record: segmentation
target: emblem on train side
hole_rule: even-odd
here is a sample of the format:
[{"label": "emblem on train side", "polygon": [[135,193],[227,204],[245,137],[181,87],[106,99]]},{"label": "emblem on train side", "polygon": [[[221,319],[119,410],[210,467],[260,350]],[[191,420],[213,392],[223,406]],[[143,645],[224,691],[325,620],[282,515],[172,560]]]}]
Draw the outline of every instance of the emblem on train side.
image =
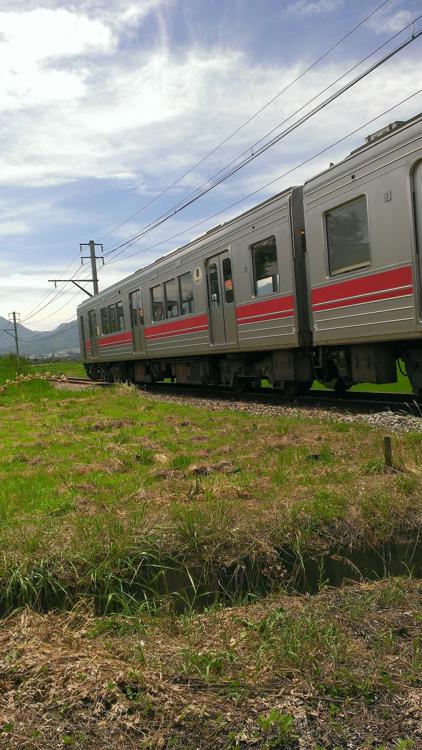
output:
[{"label": "emblem on train side", "polygon": [[200,266],[196,266],[193,272],[193,280],[195,284],[199,285],[202,283],[203,275],[202,269]]}]

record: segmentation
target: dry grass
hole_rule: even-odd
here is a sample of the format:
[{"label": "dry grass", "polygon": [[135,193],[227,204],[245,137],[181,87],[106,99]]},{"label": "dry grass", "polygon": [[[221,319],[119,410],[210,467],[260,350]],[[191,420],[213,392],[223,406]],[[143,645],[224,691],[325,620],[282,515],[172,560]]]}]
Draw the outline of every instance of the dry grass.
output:
[{"label": "dry grass", "polygon": [[342,748],[362,750],[422,747],[421,702],[421,585],[411,581],[392,580],[381,583],[320,592],[315,598],[277,596],[246,607],[220,609],[199,615],[181,616],[162,613],[159,618],[144,614],[96,619],[87,609],[78,609],[68,615],[53,613],[42,615],[24,609],[3,621],[0,632],[1,695],[0,700],[0,748],[46,750],[69,746],[76,749],[169,748],[212,750],[255,747],[312,750]]}]

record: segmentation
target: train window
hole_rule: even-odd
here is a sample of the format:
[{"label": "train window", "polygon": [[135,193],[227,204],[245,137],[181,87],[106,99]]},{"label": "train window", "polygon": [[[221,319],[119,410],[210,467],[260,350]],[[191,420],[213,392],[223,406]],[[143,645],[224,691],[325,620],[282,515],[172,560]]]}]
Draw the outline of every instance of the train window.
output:
[{"label": "train window", "polygon": [[179,276],[179,283],[181,306],[181,315],[192,313],[194,312],[193,287],[191,271]]},{"label": "train window", "polygon": [[129,295],[130,306],[131,316],[131,322],[133,329],[138,325],[143,325],[144,321],[142,302],[141,290],[139,289]]},{"label": "train window", "polygon": [[125,321],[124,316],[123,303],[122,302],[118,302],[117,304],[116,302],[117,322],[117,330],[120,331],[124,331],[125,329]]},{"label": "train window", "polygon": [[111,305],[108,307],[109,315],[110,329],[110,333],[113,333],[117,331],[117,322],[116,307],[115,305]]},{"label": "train window", "polygon": [[95,338],[99,335],[99,331],[98,331],[96,314],[95,310],[92,310],[88,312],[89,331],[90,337],[91,339]]},{"label": "train window", "polygon": [[216,307],[220,305],[220,291],[218,273],[217,264],[213,262],[209,264],[208,268],[209,282],[209,290],[211,306]]},{"label": "train window", "polygon": [[254,292],[257,297],[263,296],[278,292],[280,288],[276,241],[274,236],[251,245],[254,274]]},{"label": "train window", "polygon": [[233,303],[233,284],[232,273],[231,258],[225,257],[222,263],[223,276],[225,301],[227,303]]},{"label": "train window", "polygon": [[179,315],[179,295],[177,281],[175,277],[164,284],[165,295],[166,309],[166,317],[171,318],[175,317]]},{"label": "train window", "polygon": [[109,333],[110,331],[109,319],[108,310],[107,308],[102,308],[101,311],[101,316],[102,334],[105,335]]},{"label": "train window", "polygon": [[328,211],[325,215],[328,251],[329,271],[333,275],[350,271],[370,265],[370,251],[367,207],[365,195],[360,197],[348,203]]},{"label": "train window", "polygon": [[165,313],[164,298],[163,287],[160,285],[151,288],[152,314],[153,321],[160,321],[165,319]]}]

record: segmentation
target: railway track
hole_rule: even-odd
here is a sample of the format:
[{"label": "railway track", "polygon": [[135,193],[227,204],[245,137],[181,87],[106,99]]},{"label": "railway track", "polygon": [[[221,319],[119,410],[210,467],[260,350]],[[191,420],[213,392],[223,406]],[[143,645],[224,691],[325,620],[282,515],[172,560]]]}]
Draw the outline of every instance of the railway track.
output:
[{"label": "railway track", "polygon": [[[351,411],[376,412],[389,410],[393,412],[399,412],[422,418],[422,399],[417,399],[413,394],[373,392],[347,392],[341,396],[331,391],[310,391],[306,394],[293,397],[274,392],[267,388],[239,392],[223,387],[209,387],[171,384],[167,383],[154,383],[141,386],[145,391],[153,393],[163,393],[187,398],[191,397],[232,401],[242,401],[277,405],[302,406],[320,408],[339,408]],[[70,376],[63,380],[52,378],[53,382],[65,382],[78,385],[89,385],[99,387],[109,387],[112,383],[101,380],[92,380],[87,377],[76,377]]]},{"label": "railway track", "polygon": [[338,408],[350,411],[377,412],[384,411],[399,412],[422,418],[422,399],[416,399],[412,394],[369,392],[348,392],[341,396],[331,391],[310,391],[306,394],[293,397],[274,392],[267,388],[260,389],[243,392],[238,392],[224,388],[210,388],[164,384],[145,385],[145,390],[153,392],[159,392],[181,396],[225,400],[252,402],[271,405],[282,405],[321,408]]},{"label": "railway track", "polygon": [[49,378],[50,382],[61,383],[67,383],[77,385],[87,385],[99,387],[106,387],[112,385],[110,382],[101,380],[93,380],[87,377],[66,376],[64,377],[53,377]]}]

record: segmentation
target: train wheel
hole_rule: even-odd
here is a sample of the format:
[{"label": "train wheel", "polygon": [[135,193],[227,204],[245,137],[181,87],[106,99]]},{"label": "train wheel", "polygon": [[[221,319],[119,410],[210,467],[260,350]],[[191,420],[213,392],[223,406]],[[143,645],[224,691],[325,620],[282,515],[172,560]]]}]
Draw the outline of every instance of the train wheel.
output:
[{"label": "train wheel", "polygon": [[299,394],[300,390],[300,383],[295,381],[285,381],[283,385],[280,389],[277,389],[279,393],[280,393],[284,396],[291,398]]},{"label": "train wheel", "polygon": [[343,395],[349,390],[353,383],[346,379],[339,377],[335,383],[334,384],[333,389],[337,395]]},{"label": "train wheel", "polygon": [[299,383],[299,386],[298,395],[306,395],[309,391],[311,388],[313,384],[313,380],[309,381]]}]

